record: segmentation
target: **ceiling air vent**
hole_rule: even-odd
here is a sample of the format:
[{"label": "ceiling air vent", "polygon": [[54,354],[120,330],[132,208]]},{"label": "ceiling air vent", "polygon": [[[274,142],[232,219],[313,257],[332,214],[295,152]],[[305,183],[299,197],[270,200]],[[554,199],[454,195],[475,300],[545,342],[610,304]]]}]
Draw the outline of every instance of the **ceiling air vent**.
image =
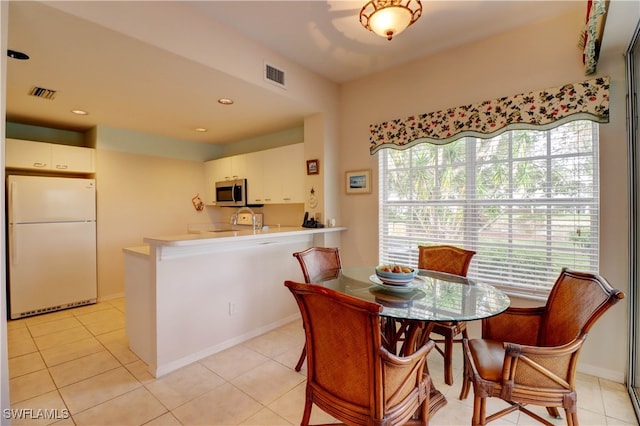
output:
[{"label": "ceiling air vent", "polygon": [[265,80],[275,84],[283,88],[286,88],[285,79],[285,71],[278,69],[271,65],[265,62]]},{"label": "ceiling air vent", "polygon": [[55,90],[48,89],[35,86],[29,91],[29,95],[44,99],[52,100],[55,98],[56,92]]}]

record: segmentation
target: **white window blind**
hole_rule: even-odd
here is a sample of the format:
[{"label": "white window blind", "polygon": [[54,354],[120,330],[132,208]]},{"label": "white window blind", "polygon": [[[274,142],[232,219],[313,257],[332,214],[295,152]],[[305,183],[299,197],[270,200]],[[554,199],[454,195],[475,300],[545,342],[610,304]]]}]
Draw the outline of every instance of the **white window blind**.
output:
[{"label": "white window blind", "polygon": [[563,267],[598,272],[599,189],[598,174],[598,126],[590,121],[575,121],[547,131],[520,130],[507,132],[491,139],[463,138],[446,145],[421,144],[405,150],[384,149],[379,152],[380,182],[379,220],[380,262],[417,265],[418,245],[451,244],[477,251],[469,271],[469,277],[498,286],[510,292],[536,296],[546,295]]}]

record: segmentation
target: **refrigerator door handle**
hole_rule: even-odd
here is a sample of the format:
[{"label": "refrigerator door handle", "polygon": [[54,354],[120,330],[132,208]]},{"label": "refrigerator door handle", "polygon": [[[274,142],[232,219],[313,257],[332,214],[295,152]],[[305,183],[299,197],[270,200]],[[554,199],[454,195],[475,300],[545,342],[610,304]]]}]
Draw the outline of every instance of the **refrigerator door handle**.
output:
[{"label": "refrigerator door handle", "polygon": [[10,261],[12,265],[18,265],[18,251],[15,225],[13,222],[13,209],[17,194],[17,187],[15,182],[11,182],[9,186],[8,202],[9,206],[9,215],[10,213],[9,222],[10,220],[9,226],[10,238],[12,249],[9,254],[10,254]]},{"label": "refrigerator door handle", "polygon": [[10,182],[9,189],[8,200],[9,210],[8,208],[9,214],[9,220],[11,224],[13,221],[13,210],[16,188],[16,183],[14,182]]},{"label": "refrigerator door handle", "polygon": [[10,252],[10,261],[12,265],[18,265],[18,247],[16,246],[17,242],[15,226],[12,222],[13,222],[13,206],[15,206],[14,202],[16,198],[17,188],[15,182],[11,182],[9,186],[8,202],[10,215],[9,219],[10,223],[9,226],[10,238],[12,249]]},{"label": "refrigerator door handle", "polygon": [[9,229],[11,241],[11,245],[13,249],[10,252],[11,259],[11,264],[13,265],[17,265],[18,263],[18,253],[19,247],[18,249],[17,243],[18,239],[16,237],[16,232],[15,225],[11,224]]}]

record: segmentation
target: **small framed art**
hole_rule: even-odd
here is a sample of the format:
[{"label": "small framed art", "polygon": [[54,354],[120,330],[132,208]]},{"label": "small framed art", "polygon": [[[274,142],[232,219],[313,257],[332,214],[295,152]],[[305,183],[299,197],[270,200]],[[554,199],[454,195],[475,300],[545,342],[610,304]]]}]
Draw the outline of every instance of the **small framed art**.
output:
[{"label": "small framed art", "polygon": [[364,170],[355,170],[346,172],[346,194],[363,194],[371,192],[371,169],[366,169]]},{"label": "small framed art", "polygon": [[307,173],[308,175],[319,174],[319,162],[318,158],[313,160],[307,160]]}]

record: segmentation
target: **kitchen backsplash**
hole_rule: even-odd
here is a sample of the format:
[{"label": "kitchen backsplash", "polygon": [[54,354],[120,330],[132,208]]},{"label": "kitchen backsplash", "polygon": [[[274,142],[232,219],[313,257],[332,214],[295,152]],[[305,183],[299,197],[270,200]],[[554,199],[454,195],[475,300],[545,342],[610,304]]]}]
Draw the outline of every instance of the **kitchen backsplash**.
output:
[{"label": "kitchen backsplash", "polygon": [[[254,212],[263,214],[264,225],[301,226],[304,214],[304,204],[299,203],[297,204],[272,204],[261,207],[251,208]],[[238,210],[237,208],[206,206],[205,208],[208,214],[211,223],[229,223],[232,215]]]}]

